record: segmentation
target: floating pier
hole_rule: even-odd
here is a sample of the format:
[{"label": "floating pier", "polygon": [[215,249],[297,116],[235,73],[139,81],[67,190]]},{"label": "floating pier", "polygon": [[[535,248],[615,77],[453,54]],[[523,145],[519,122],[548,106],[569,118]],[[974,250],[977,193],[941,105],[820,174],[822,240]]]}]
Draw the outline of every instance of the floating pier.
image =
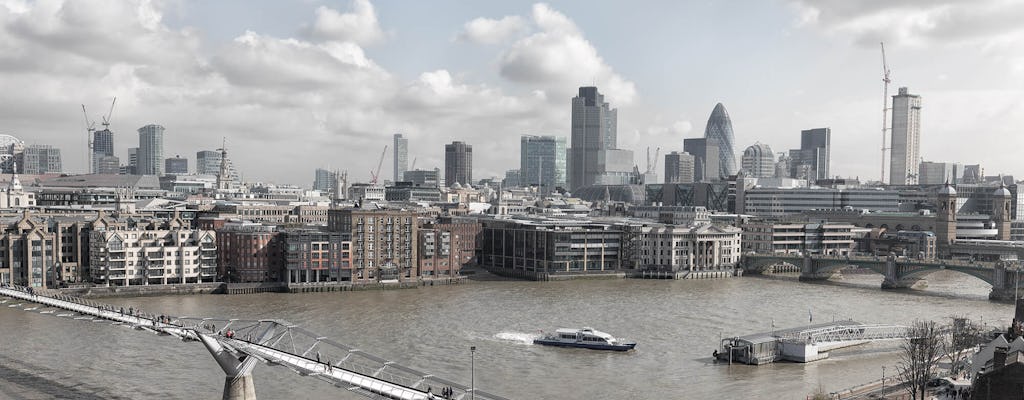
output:
[{"label": "floating pier", "polygon": [[719,348],[713,354],[717,359],[753,365],[760,365],[782,360],[805,363],[827,358],[830,350],[853,346],[879,340],[896,340],[908,338],[911,333],[910,327],[895,325],[871,325],[849,320],[786,329],[722,339]]}]

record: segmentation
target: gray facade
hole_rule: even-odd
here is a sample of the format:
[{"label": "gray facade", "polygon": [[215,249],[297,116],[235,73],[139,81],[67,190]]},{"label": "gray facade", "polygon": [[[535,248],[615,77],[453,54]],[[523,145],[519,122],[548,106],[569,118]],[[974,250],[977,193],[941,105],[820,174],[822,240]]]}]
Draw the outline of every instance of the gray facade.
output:
[{"label": "gray facade", "polygon": [[405,181],[404,174],[409,169],[408,160],[408,139],[404,138],[402,134],[394,134],[393,153],[393,168],[394,174],[393,181],[396,182]]},{"label": "gray facade", "polygon": [[49,145],[27,145],[19,157],[18,166],[22,174],[37,174],[58,173],[62,172],[62,163],[60,149]]},{"label": "gray facade", "polygon": [[[797,168],[806,167],[806,179],[813,181],[828,179],[830,176],[830,152],[831,132],[831,128],[818,128],[814,129],[806,130],[801,131],[801,147],[797,154],[799,158],[790,156],[792,157],[791,168]],[[794,173],[792,177],[797,177],[798,173]]]},{"label": "gray facade", "polygon": [[768,145],[760,143],[756,143],[750,146],[745,150],[741,159],[742,169],[746,172],[747,176],[761,178],[773,177],[775,174],[775,164],[774,155],[771,149]]},{"label": "gray facade", "polygon": [[138,147],[136,174],[141,175],[163,175],[164,171],[163,143],[163,139],[165,128],[159,125],[151,124],[138,129],[139,137],[139,149]]},{"label": "gray facade", "polygon": [[446,185],[451,186],[458,182],[461,186],[472,185],[472,165],[473,159],[472,146],[460,141],[456,141],[452,143],[445,145],[445,175]]},{"label": "gray facade", "polygon": [[581,187],[599,184],[621,184],[628,183],[633,167],[633,151],[617,149],[617,109],[612,109],[595,87],[580,87],[577,97],[572,98],[571,137],[571,147],[568,152],[567,183],[572,191]]},{"label": "gray facade", "polygon": [[188,174],[188,158],[181,158],[179,155],[173,158],[169,158],[165,160],[165,174]]},{"label": "gray facade", "polygon": [[695,157],[685,152],[673,152],[665,155],[664,167],[665,169],[665,183],[693,183],[695,174]]},{"label": "gray facade", "polygon": [[721,175],[719,169],[721,164],[719,161],[720,152],[716,142],[705,138],[690,138],[684,140],[683,146],[685,152],[694,156],[694,182],[699,182],[718,181]]},{"label": "gray facade", "polygon": [[105,156],[109,157],[114,155],[113,133],[108,129],[104,129],[93,133],[93,144],[92,173],[103,174],[110,173],[108,168],[107,172],[100,171],[100,159]]},{"label": "gray facade", "polygon": [[521,140],[521,152],[519,173],[521,186],[537,185],[543,192],[549,192],[558,187],[566,187],[566,141],[565,137],[522,135]]},{"label": "gray facade", "polygon": [[336,175],[334,172],[321,168],[315,169],[315,174],[313,186],[313,190],[320,191],[324,193],[333,191],[335,182]]},{"label": "gray facade", "polygon": [[918,184],[920,155],[920,124],[921,96],[908,93],[907,87],[900,87],[897,95],[893,96],[892,110],[890,172],[889,185],[909,185]]},{"label": "gray facade", "polygon": [[221,163],[221,153],[217,151],[205,150],[196,152],[196,173],[203,175],[216,175],[219,171]]},{"label": "gray facade", "polygon": [[734,147],[734,133],[729,115],[722,103],[718,103],[713,110],[706,125],[705,134],[705,138],[712,142],[718,147],[719,159],[718,177],[707,177],[711,179],[717,179],[720,177],[728,177],[737,174],[737,166]]},{"label": "gray facade", "polygon": [[438,187],[442,186],[440,170],[435,168],[431,170],[423,170],[419,169],[405,172],[405,179],[417,186],[434,187]]},{"label": "gray facade", "polygon": [[954,185],[961,183],[964,171],[963,166],[958,163],[938,162],[922,161],[919,166],[919,184],[924,185],[937,185],[947,183]]}]

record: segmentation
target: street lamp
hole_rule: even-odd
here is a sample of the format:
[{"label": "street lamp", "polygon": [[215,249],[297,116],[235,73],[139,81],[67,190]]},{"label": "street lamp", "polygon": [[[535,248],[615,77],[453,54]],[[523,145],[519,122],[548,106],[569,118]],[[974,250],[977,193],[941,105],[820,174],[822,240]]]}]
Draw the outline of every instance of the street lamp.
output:
[{"label": "street lamp", "polygon": [[470,346],[471,354],[471,400],[475,400],[475,356],[476,346]]},{"label": "street lamp", "polygon": [[882,375],[881,386],[880,394],[884,399],[885,387],[885,371],[886,367],[884,365],[881,367],[882,371]]}]

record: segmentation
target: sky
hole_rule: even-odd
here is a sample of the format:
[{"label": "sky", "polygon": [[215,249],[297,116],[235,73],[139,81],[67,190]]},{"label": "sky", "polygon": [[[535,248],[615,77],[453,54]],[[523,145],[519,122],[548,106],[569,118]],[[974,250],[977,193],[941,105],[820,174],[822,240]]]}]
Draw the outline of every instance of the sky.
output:
[{"label": "sky", "polygon": [[[14,135],[28,143],[61,147],[65,172],[80,173],[87,169],[85,106],[90,119],[100,122],[117,96],[110,127],[115,134],[115,153],[125,162],[128,148],[138,146],[137,128],[153,123],[165,126],[165,158],[180,155],[194,164],[196,151],[217,149],[225,139],[233,163],[246,180],[311,186],[316,168],[348,170],[351,181],[367,180],[395,132],[409,138],[409,162],[420,168],[443,167],[443,145],[457,139],[474,145],[474,178],[503,177],[505,170],[519,168],[519,137],[525,134],[570,136],[570,102],[580,86],[596,85],[618,111],[619,147],[634,150],[640,170],[646,169],[646,153],[681,151],[683,138],[700,137],[715,103],[723,102],[733,121],[737,154],[758,141],[779,153],[798,146],[801,129],[832,128],[832,175],[876,181],[881,173],[882,65],[879,43],[884,41],[893,80],[890,95],[903,85],[923,98],[921,152],[924,160],[981,164],[987,175],[1024,173],[1016,159],[1024,144],[1024,28],[1024,2],[1016,0],[846,0],[564,1],[541,3],[524,1],[266,0],[189,1],[185,0],[0,0],[0,134]],[[393,176],[390,147],[380,175]]]}]

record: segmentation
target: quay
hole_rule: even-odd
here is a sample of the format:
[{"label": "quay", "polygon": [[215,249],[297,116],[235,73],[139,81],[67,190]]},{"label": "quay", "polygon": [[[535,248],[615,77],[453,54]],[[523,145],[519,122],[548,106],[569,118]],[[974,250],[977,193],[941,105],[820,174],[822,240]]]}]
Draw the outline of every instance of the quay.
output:
[{"label": "quay", "polygon": [[805,363],[824,359],[829,356],[829,351],[879,340],[895,340],[907,338],[910,334],[910,327],[895,325],[870,325],[850,320],[834,322],[772,331],[722,339],[718,350],[713,354],[717,359],[730,362],[738,362],[753,365],[760,365],[782,360]]}]

